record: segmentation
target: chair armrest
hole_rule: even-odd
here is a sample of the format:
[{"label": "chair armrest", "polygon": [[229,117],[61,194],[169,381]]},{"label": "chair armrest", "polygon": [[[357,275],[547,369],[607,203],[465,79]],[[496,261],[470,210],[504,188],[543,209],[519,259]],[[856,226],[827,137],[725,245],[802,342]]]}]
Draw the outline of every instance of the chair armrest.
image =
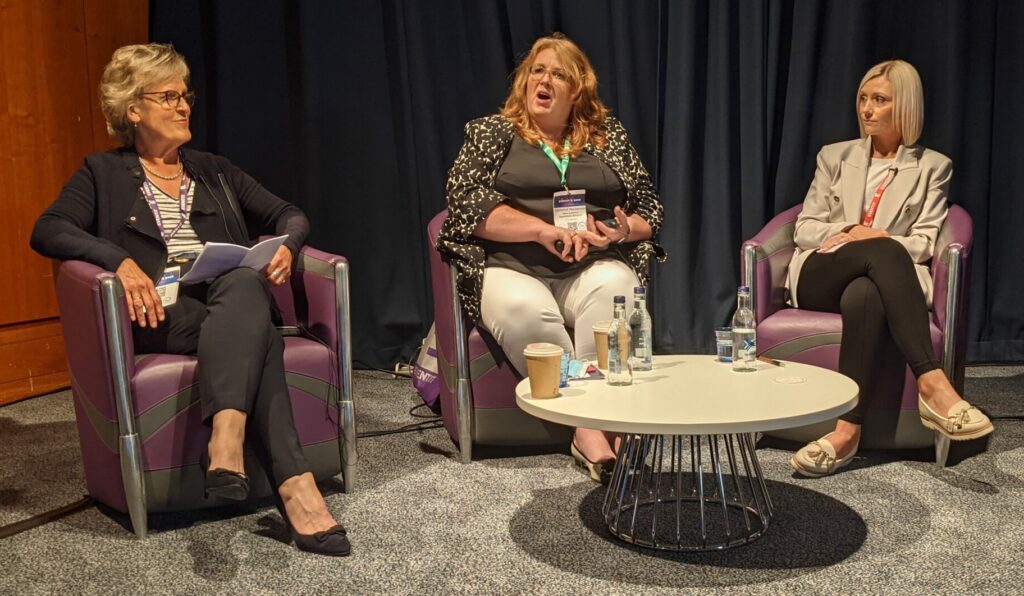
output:
[{"label": "chair armrest", "polygon": [[81,261],[68,261],[61,264],[57,274],[56,289],[67,355],[74,389],[93,406],[95,412],[111,420],[118,419],[122,434],[130,434],[134,427],[134,416],[129,381],[135,373],[135,355],[131,327],[122,285],[114,274],[94,265]]},{"label": "chair armrest", "polygon": [[963,364],[966,354],[966,336],[969,271],[968,263],[973,241],[973,222],[968,213],[959,205],[952,205],[936,241],[935,252],[931,264],[933,287],[933,303],[932,312],[935,324],[943,332],[943,369],[958,391],[962,391],[963,381]]},{"label": "chair armrest", "polygon": [[[453,307],[457,295],[451,282],[453,267],[441,255],[436,247],[441,228],[447,216],[447,210],[442,210],[428,223],[427,236],[434,315],[435,332],[438,352],[444,362],[450,364],[457,364],[456,352],[457,348],[456,320],[463,318],[460,311],[456,317]],[[446,376],[442,380],[451,386],[454,381],[448,373],[439,369],[439,373]]]},{"label": "chair armrest", "polygon": [[795,222],[803,205],[798,205],[776,215],[759,233],[743,244],[741,251],[741,279],[751,290],[756,320],[760,322],[786,305],[785,284],[789,263],[795,250],[794,235]]},{"label": "chair armrest", "polygon": [[[456,269],[443,259],[436,247],[441,227],[447,216],[447,210],[443,210],[428,223],[427,234],[435,322],[435,335],[437,344],[439,375],[444,386],[442,394],[450,391],[455,397],[456,422],[461,462],[468,463],[472,460],[473,416],[472,385],[468,354],[468,335],[473,325],[465,319],[458,294]],[[449,368],[454,362],[454,371]]]},{"label": "chair armrest", "polygon": [[931,270],[933,285],[933,314],[937,325],[941,330],[945,327],[948,316],[948,309],[952,306],[962,311],[961,302],[966,267],[966,262],[971,250],[973,237],[973,223],[971,218],[963,208],[957,205],[951,205],[946,219],[936,239],[934,256],[931,262]]},{"label": "chair armrest", "polygon": [[301,249],[293,273],[290,285],[294,300],[295,315],[298,323],[334,350],[338,350],[345,334],[345,327],[349,326],[348,281],[348,261],[343,257],[305,246]]},{"label": "chair armrest", "polygon": [[352,367],[352,353],[349,262],[343,257],[305,246],[300,251],[291,282],[296,316],[299,323],[333,350],[338,356],[338,380],[340,391],[338,406],[343,456],[342,460],[345,492],[351,492],[355,484],[355,466],[358,461],[357,430],[351,375]]}]

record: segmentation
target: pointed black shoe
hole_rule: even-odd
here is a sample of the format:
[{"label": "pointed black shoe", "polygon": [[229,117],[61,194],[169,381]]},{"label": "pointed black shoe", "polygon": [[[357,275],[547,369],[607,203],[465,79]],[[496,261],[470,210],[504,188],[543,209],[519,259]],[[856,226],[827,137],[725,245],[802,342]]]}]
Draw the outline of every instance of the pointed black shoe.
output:
[{"label": "pointed black shoe", "polygon": [[348,556],[351,552],[351,545],[347,537],[347,531],[340,523],[327,530],[308,535],[298,533],[291,524],[283,503],[279,495],[275,495],[276,504],[284,522],[287,526],[292,539],[300,550],[311,553],[332,556]]},{"label": "pointed black shoe", "polygon": [[223,469],[209,470],[209,456],[205,453],[200,461],[205,474],[205,498],[212,496],[238,501],[242,501],[248,499],[249,489],[248,479],[242,474]]}]

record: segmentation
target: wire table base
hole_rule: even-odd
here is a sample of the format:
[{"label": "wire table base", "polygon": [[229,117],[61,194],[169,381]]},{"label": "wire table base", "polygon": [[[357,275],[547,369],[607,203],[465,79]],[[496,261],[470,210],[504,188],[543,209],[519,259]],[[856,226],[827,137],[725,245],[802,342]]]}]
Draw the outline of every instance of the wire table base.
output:
[{"label": "wire table base", "polygon": [[725,434],[721,435],[624,435],[603,507],[605,520],[611,533],[622,540],[639,546],[672,551],[699,551],[722,550],[752,542],[767,531],[772,515],[772,505],[756,454],[753,434]]}]

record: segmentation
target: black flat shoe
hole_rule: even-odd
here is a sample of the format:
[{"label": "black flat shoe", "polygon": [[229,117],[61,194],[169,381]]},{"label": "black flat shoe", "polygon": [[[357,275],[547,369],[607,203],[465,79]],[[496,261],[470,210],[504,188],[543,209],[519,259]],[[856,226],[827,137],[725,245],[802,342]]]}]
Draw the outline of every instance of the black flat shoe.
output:
[{"label": "black flat shoe", "polygon": [[347,535],[347,531],[342,525],[338,524],[327,530],[308,535],[298,533],[291,524],[280,497],[276,496],[277,507],[283,519],[289,530],[292,539],[300,550],[311,553],[332,556],[348,556],[351,552],[351,545]]},{"label": "black flat shoe", "polygon": [[209,456],[204,453],[201,462],[205,475],[205,498],[212,496],[238,501],[247,500],[249,492],[249,485],[247,477],[243,474],[223,469],[209,470]]}]

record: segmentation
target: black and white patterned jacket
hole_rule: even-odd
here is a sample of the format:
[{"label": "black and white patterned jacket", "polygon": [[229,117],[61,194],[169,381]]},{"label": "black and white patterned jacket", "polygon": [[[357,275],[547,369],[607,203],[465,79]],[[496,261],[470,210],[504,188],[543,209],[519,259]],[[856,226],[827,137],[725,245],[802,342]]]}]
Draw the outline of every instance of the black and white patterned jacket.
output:
[{"label": "black and white patterned jacket", "polygon": [[[459,294],[464,312],[472,321],[479,321],[483,276],[486,258],[485,251],[473,233],[494,207],[510,198],[494,189],[496,178],[516,134],[513,123],[499,114],[471,120],[465,127],[465,141],[449,171],[446,189],[448,214],[440,232],[437,248],[448,261],[457,267]],[[623,126],[617,119],[609,116],[606,121],[606,145],[602,150],[589,143],[584,150],[602,161],[617,175],[626,190],[626,200],[622,207],[627,214],[637,213],[651,226],[654,238],[661,226],[663,210],[650,176],[644,167]],[[653,255],[659,262],[665,259],[664,251],[651,240],[622,245],[626,258],[642,283],[646,285],[650,260]]]}]

